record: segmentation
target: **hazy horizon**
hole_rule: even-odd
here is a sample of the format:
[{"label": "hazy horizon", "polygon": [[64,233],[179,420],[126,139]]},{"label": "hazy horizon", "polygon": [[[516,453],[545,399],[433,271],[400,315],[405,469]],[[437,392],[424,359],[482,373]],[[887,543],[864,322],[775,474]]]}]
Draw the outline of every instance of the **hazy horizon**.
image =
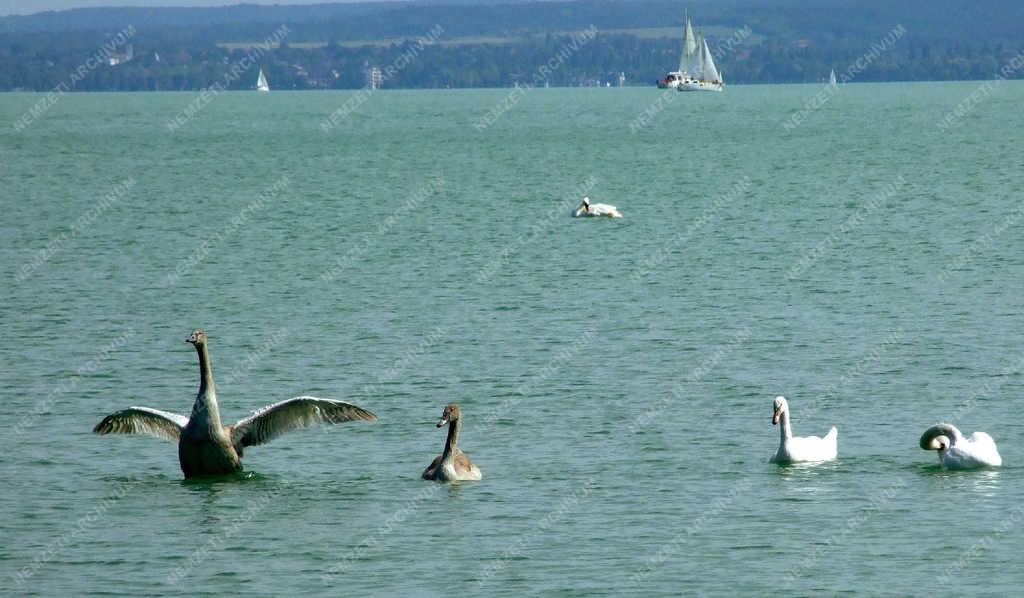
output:
[{"label": "hazy horizon", "polygon": [[276,5],[300,5],[333,3],[384,2],[397,0],[252,0],[236,1],[214,0],[28,0],[0,0],[0,17],[14,15],[26,15],[49,11],[58,11],[79,8],[117,7],[124,6],[149,7],[201,7],[224,6],[243,4]]}]

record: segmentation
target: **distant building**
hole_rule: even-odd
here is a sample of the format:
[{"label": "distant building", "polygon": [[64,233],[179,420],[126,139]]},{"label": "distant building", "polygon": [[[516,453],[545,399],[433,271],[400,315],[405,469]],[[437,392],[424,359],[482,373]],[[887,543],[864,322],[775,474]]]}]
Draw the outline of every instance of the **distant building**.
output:
[{"label": "distant building", "polygon": [[109,66],[114,66],[131,61],[133,58],[133,46],[129,44],[124,53],[119,53],[111,52],[108,56],[108,62]]},{"label": "distant building", "polygon": [[381,88],[383,82],[383,78],[381,70],[375,66],[370,69],[368,76],[368,83],[371,89],[377,89]]}]

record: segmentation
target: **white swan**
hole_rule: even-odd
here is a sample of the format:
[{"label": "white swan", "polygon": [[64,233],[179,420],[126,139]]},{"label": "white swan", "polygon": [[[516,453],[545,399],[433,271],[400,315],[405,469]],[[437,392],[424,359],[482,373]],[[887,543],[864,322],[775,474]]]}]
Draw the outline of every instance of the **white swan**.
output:
[{"label": "white swan", "polygon": [[92,430],[98,434],[146,434],[178,443],[180,466],[186,478],[234,473],[242,470],[241,460],[244,448],[264,444],[286,432],[320,423],[333,424],[357,420],[372,421],[377,418],[374,414],[357,406],[340,401],[306,396],[302,396],[279,402],[260,409],[232,425],[222,426],[205,332],[196,329],[186,342],[193,344],[199,356],[200,374],[200,386],[190,417],[146,407],[130,407],[107,416]]},{"label": "white swan", "polygon": [[621,218],[622,216],[615,206],[599,203],[595,204],[591,204],[588,197],[584,197],[579,207],[571,214],[575,217],[602,217]]},{"label": "white swan", "polygon": [[983,432],[975,432],[969,437],[964,437],[956,427],[947,423],[938,423],[927,429],[921,437],[919,443],[921,448],[927,450],[936,450],[941,464],[949,469],[969,469],[1002,465],[1002,460],[995,443],[991,436]]},{"label": "white swan", "polygon": [[781,424],[781,434],[779,447],[771,462],[782,464],[800,462],[817,462],[833,460],[837,457],[837,429],[834,425],[824,438],[810,436],[806,437],[793,437],[791,429],[788,404],[784,396],[779,396],[774,399],[772,425]]}]

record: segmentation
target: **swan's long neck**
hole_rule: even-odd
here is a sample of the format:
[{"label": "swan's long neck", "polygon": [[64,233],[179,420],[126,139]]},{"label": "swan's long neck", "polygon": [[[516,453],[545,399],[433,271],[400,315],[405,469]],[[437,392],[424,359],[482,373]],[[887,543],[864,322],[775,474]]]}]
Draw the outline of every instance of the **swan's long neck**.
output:
[{"label": "swan's long neck", "polygon": [[938,448],[934,443],[935,439],[941,436],[948,438],[951,446],[955,445],[959,442],[963,440],[963,436],[959,430],[951,424],[945,423],[938,423],[927,429],[923,434],[919,442],[922,449],[929,450],[934,450]]},{"label": "swan's long neck", "polygon": [[457,418],[449,422],[449,428],[446,442],[443,454],[442,455],[442,462],[448,461],[454,458],[455,451],[458,438],[461,428],[461,420]]},{"label": "swan's long neck", "polygon": [[216,399],[214,382],[208,349],[204,341],[196,345],[197,352],[199,357],[200,373],[200,385],[197,397],[193,407],[190,422],[194,421],[198,425],[219,431],[221,427],[221,422],[219,414],[219,407]]},{"label": "swan's long neck", "polygon": [[786,409],[781,411],[779,425],[780,423],[780,441],[784,442],[792,437],[792,433],[788,409]]}]

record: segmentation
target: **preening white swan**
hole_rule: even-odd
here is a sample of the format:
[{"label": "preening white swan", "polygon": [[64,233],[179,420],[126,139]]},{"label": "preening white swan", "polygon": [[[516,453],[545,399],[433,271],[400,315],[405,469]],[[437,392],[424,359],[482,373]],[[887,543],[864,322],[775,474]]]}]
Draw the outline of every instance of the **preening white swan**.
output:
[{"label": "preening white swan", "polygon": [[834,460],[837,456],[837,429],[834,425],[824,438],[810,436],[806,437],[793,437],[791,429],[788,404],[784,397],[779,396],[774,399],[772,425],[781,424],[779,448],[771,461],[776,463],[815,462]]},{"label": "preening white swan", "polygon": [[938,423],[927,429],[921,437],[919,443],[921,448],[927,450],[936,450],[941,464],[949,469],[968,469],[1002,465],[1002,460],[995,443],[991,436],[983,432],[975,432],[969,437],[964,437],[956,427],[947,423]]},{"label": "preening white swan", "polygon": [[573,213],[573,217],[607,217],[618,218],[622,217],[616,207],[611,205],[598,203],[594,204],[590,203],[589,197],[584,197],[580,205]]},{"label": "preening white swan", "polygon": [[480,480],[482,476],[480,469],[456,446],[461,427],[461,413],[458,405],[450,404],[445,407],[436,427],[439,428],[448,423],[449,429],[443,453],[434,459],[422,474],[423,479],[440,481],[442,482]]},{"label": "preening white swan", "polygon": [[232,425],[222,427],[205,332],[196,329],[186,342],[193,344],[199,354],[200,374],[200,386],[190,417],[144,407],[133,407],[116,412],[106,417],[92,430],[96,433],[146,434],[178,443],[180,466],[186,478],[233,473],[241,470],[241,459],[244,447],[264,444],[286,432],[319,423],[333,424],[356,420],[371,421],[377,419],[374,414],[357,406],[334,400],[303,396],[279,402],[263,408]]}]

